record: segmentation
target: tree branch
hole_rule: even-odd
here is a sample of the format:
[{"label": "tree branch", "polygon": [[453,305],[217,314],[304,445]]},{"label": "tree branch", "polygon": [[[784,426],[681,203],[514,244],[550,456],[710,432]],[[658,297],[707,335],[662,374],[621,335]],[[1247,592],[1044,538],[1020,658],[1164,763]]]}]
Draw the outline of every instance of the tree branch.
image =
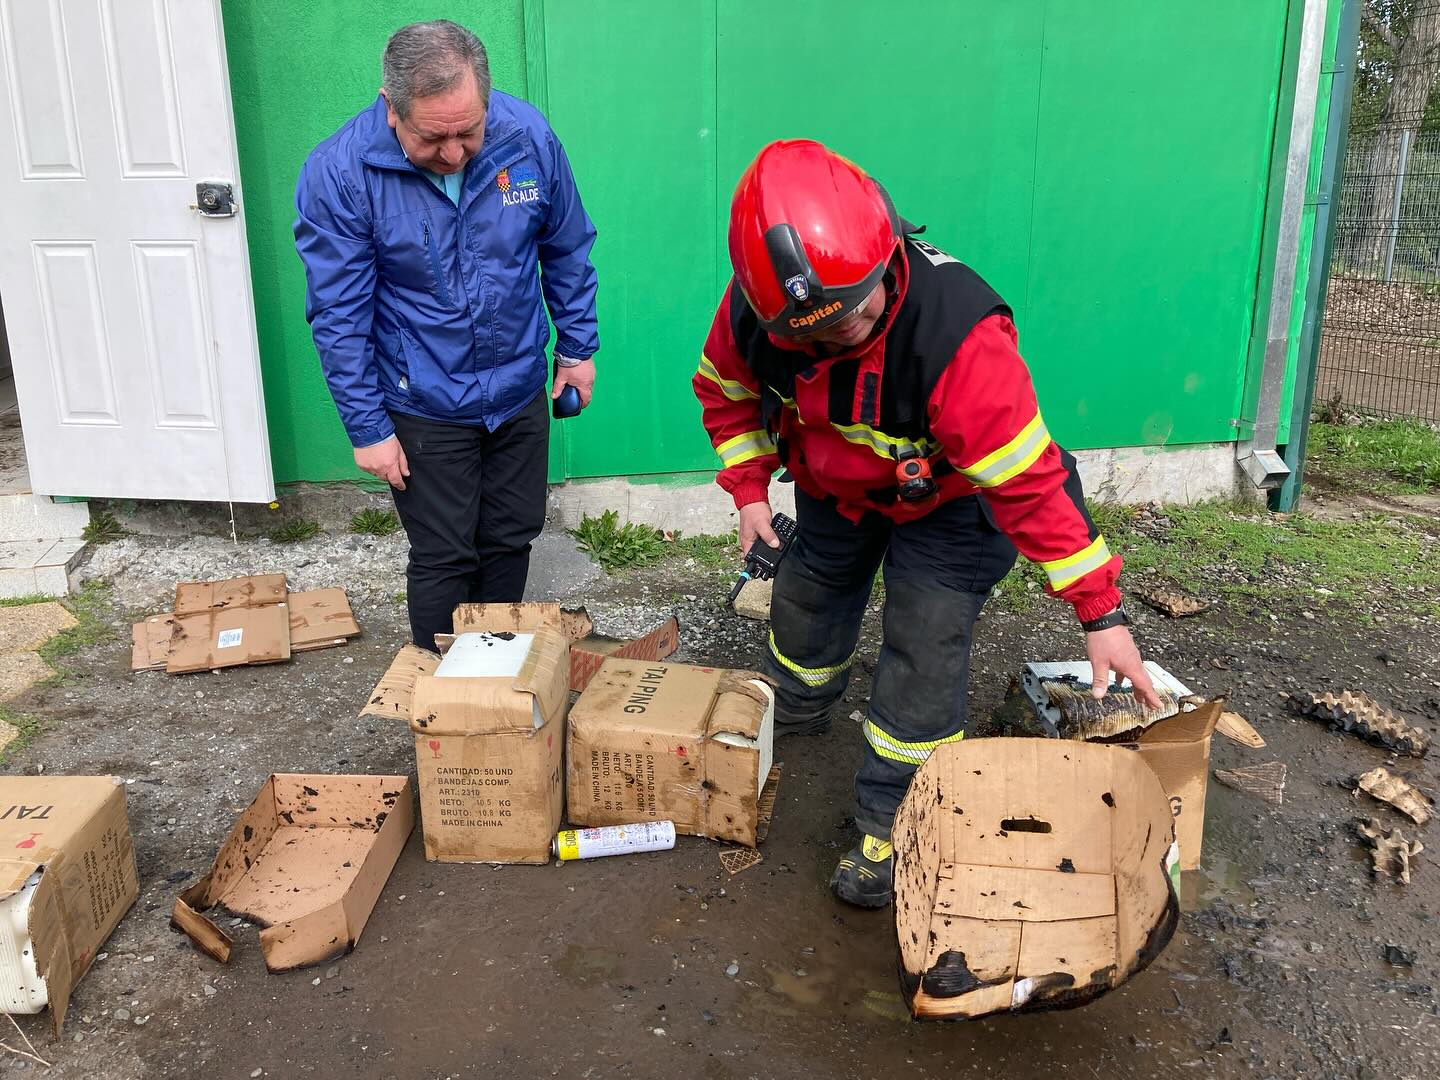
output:
[{"label": "tree branch", "polygon": [[1390,28],[1377,13],[1368,1],[1362,8],[1362,18],[1364,22],[1389,48],[1398,53],[1402,44],[1396,37]]}]

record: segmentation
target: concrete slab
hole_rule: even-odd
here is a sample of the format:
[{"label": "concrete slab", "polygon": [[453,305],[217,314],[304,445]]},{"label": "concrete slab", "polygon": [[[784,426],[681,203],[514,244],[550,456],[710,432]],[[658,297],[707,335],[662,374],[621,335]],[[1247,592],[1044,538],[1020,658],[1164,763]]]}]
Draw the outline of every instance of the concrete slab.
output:
[{"label": "concrete slab", "polygon": [[0,541],[0,570],[33,569],[38,566],[55,545],[54,539],[37,540]]},{"label": "concrete slab", "polygon": [[32,651],[61,631],[77,624],[75,618],[60,604],[52,601],[13,607],[0,607],[0,654]]},{"label": "concrete slab", "polygon": [[41,593],[37,585],[35,571],[31,568],[13,569],[0,569],[0,599],[8,599],[41,595],[62,595],[54,593]]},{"label": "concrete slab", "polygon": [[561,529],[547,527],[534,542],[525,596],[526,601],[548,601],[574,598],[579,590],[600,577],[601,571],[588,555],[577,548],[574,539]]},{"label": "concrete slab", "polygon": [[55,671],[37,654],[32,652],[22,652],[9,654],[0,654],[0,703],[11,700],[36,683],[53,676]]},{"label": "concrete slab", "polygon": [[31,494],[0,494],[0,543],[30,540],[79,538],[90,519],[88,503],[55,503],[46,496]]}]

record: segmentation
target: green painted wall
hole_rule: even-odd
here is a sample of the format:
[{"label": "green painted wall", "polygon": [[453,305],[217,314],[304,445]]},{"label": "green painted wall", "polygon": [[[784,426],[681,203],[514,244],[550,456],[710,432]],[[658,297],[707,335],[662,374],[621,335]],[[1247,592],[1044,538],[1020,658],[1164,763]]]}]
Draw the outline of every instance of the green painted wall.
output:
[{"label": "green painted wall", "polygon": [[412,0],[223,0],[222,6],[235,117],[265,395],[276,481],[349,479],[363,476],[354,467],[350,448],[323,381],[304,315],[305,277],[292,240],[293,192],[300,165],[313,147],[373,100],[380,83],[380,56],[390,32],[407,22],[444,17],[469,25],[485,41],[496,87],[523,95],[526,89],[522,0],[451,0],[445,4]]},{"label": "green painted wall", "polygon": [[[601,475],[653,469],[709,469],[714,464],[686,385],[726,276],[724,221],[732,184],[760,146],[776,137],[816,136],[863,165],[886,184],[904,214],[930,226],[927,238],[979,268],[1013,304],[1049,426],[1068,446],[1165,445],[1231,440],[1248,361],[1288,9],[1284,0],[1219,0],[1200,9],[1135,0],[1049,0],[1001,6],[982,0],[909,0],[881,17],[863,0],[794,0],[784,8],[793,33],[753,33],[775,17],[769,0],[713,0],[677,6],[657,0],[600,8],[576,0],[543,0],[549,114],[566,143],[602,237],[598,248],[606,394],[566,432],[569,475]],[[596,86],[622,86],[641,106],[619,110]]]},{"label": "green painted wall", "polygon": [[709,471],[715,466],[688,383],[728,272],[724,236],[730,191],[744,165],[769,138],[809,135],[827,141],[883,179],[907,217],[929,224],[928,238],[979,268],[1013,304],[1050,428],[1067,446],[1174,445],[1235,439],[1266,264],[1267,204],[1273,142],[1292,5],[1283,0],[1217,0],[1200,8],[1141,0],[1036,0],[1000,6],[983,0],[909,0],[882,9],[864,0],[792,0],[784,8],[789,33],[754,33],[776,19],[773,0],[505,0],[431,4],[250,1],[224,4],[277,480],[351,477],[349,450],[323,385],[303,318],[303,275],[289,234],[294,173],[310,148],[371,99],[384,36],[403,21],[440,14],[471,24],[489,45],[498,86],[530,97],[545,109],[570,154],[586,204],[599,229],[601,377],[593,407],[556,429],[552,478]]}]

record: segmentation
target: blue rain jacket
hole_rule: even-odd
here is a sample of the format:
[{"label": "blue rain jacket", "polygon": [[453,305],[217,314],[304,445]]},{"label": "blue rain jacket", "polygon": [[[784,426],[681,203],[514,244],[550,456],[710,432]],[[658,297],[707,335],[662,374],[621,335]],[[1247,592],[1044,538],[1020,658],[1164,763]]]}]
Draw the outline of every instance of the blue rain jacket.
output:
[{"label": "blue rain jacket", "polygon": [[372,446],[395,433],[386,410],[494,429],[520,411],[546,383],[547,307],[556,329],[555,351],[570,358],[588,358],[597,351],[596,273],[589,256],[597,232],[582,207],[566,155],[544,117],[532,105],[496,90],[490,96],[483,149],[466,167],[458,207],[408,160],[388,123],[382,98],[318,146],[306,160],[297,183],[295,241],[307,275],[306,315],[333,399],[354,447]]}]

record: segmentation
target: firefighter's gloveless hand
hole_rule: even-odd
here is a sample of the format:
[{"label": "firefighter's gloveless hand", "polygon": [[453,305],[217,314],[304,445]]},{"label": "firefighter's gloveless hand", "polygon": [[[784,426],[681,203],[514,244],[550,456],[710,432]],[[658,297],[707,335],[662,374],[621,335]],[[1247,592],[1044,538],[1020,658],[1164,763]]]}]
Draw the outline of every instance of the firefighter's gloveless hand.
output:
[{"label": "firefighter's gloveless hand", "polygon": [[1159,708],[1161,703],[1130,632],[1126,626],[1121,625],[1086,633],[1087,653],[1093,672],[1092,695],[1097,699],[1103,697],[1110,684],[1112,671],[1116,679],[1128,678],[1142,704],[1152,708]]},{"label": "firefighter's gloveless hand", "polygon": [[761,501],[747,504],[739,510],[739,541],[742,554],[747,553],[757,536],[774,548],[779,548],[781,544],[771,525],[773,514],[769,503]]}]

